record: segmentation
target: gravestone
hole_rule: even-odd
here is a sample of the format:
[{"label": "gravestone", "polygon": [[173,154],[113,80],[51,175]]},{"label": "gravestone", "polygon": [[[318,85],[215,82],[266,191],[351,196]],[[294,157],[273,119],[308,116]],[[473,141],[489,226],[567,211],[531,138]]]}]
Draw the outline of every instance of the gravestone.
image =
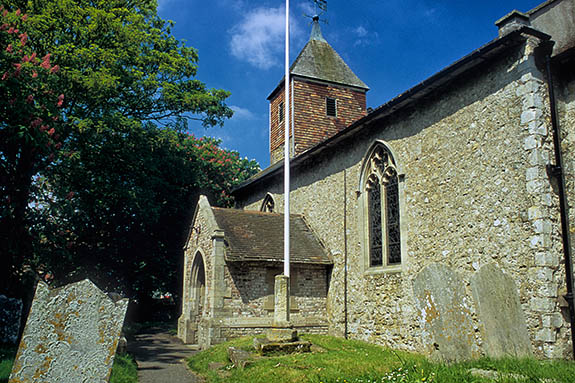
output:
[{"label": "gravestone", "polygon": [[26,382],[108,382],[128,303],[127,298],[115,302],[92,283],[88,279],[56,289],[50,289],[47,284],[39,281],[10,378],[9,383]]},{"label": "gravestone", "polygon": [[504,274],[495,264],[489,264],[482,267],[471,279],[472,291],[479,320],[482,326],[483,348],[487,356],[498,358],[508,356],[522,357],[531,355],[531,345],[524,315],[520,302],[516,286],[511,276]]},{"label": "gravestone", "polygon": [[465,287],[459,276],[446,266],[434,263],[424,268],[415,278],[413,284],[413,289],[421,314],[420,318],[423,335],[422,341],[434,359],[445,361],[455,361],[466,360],[478,356],[478,352],[474,346],[474,334],[470,311],[465,299]]},{"label": "gravestone", "polygon": [[0,343],[10,343],[15,344],[17,341],[19,333],[22,308],[22,300],[14,298],[9,298],[3,295],[0,295]]}]

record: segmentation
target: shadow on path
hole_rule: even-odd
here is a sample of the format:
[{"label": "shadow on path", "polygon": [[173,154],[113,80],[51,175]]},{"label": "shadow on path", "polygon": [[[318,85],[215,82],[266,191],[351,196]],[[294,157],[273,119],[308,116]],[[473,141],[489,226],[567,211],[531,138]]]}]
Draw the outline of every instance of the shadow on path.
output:
[{"label": "shadow on path", "polygon": [[138,366],[138,383],[196,383],[201,381],[187,369],[183,361],[185,359],[197,352],[188,346],[183,344],[180,340],[170,334],[164,329],[158,327],[144,330],[143,332],[135,336],[135,340],[129,342],[128,350],[136,359]]}]

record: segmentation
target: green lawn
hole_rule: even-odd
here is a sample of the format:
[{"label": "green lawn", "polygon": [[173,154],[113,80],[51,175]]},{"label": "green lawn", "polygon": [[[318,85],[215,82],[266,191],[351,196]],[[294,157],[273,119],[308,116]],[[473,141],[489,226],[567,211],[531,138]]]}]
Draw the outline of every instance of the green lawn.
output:
[{"label": "green lawn", "polygon": [[0,383],[4,383],[8,382],[8,380],[11,370],[13,362],[17,349],[16,347],[6,346],[0,346]]},{"label": "green lawn", "polygon": [[131,355],[127,354],[116,354],[112,371],[110,379],[110,383],[138,383],[137,372],[137,365],[135,361]]},{"label": "green lawn", "polygon": [[[211,348],[195,355],[188,360],[190,368],[206,378],[208,382],[223,382],[252,383],[263,382],[286,383],[290,382],[335,383],[356,383],[397,382],[413,383],[434,382],[442,383],[483,382],[509,383],[516,382],[549,383],[560,382],[571,383],[575,382],[575,363],[568,361],[539,361],[532,359],[508,359],[500,360],[482,359],[475,361],[448,365],[430,362],[423,356],[405,352],[398,352],[367,343],[325,336],[306,335],[301,338],[311,341],[315,346],[315,351],[311,353],[257,358],[243,370],[232,368],[227,358],[227,348],[231,346],[251,351],[253,337],[240,338]],[[497,371],[500,375],[493,379],[472,376],[470,368]]]},{"label": "green lawn", "polygon": [[[123,355],[117,354],[115,358],[111,376],[110,383],[137,383],[137,366],[131,355]],[[14,357],[16,353],[16,347],[12,347],[0,346],[0,383],[7,383],[8,381],[12,366]]]}]

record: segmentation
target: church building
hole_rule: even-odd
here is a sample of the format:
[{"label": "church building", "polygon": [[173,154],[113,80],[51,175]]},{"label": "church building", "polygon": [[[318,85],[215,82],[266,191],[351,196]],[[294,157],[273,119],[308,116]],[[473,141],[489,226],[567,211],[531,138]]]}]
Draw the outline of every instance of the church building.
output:
[{"label": "church building", "polygon": [[[498,37],[374,110],[366,110],[367,85],[361,81],[323,37],[316,17],[309,40],[290,68],[290,98],[291,206],[291,324],[302,333],[320,333],[362,340],[391,347],[425,353],[442,360],[461,360],[482,356],[532,355],[545,358],[573,358],[573,236],[575,225],[575,0],[550,0],[525,13],[514,11],[497,21]],[[206,347],[237,336],[262,333],[273,325],[274,277],[283,271],[283,227],[284,80],[270,93],[270,166],[235,189],[236,209],[215,208],[202,196],[198,202],[185,252],[182,314],[178,324],[178,335],[184,342]]]}]

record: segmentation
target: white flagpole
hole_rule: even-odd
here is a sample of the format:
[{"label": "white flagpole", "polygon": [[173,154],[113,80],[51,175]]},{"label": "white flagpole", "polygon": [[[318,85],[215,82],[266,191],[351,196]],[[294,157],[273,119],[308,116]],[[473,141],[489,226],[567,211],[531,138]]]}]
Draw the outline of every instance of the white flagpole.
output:
[{"label": "white flagpole", "polygon": [[290,172],[289,159],[290,155],[289,134],[290,119],[289,106],[289,86],[290,82],[289,63],[289,0],[286,0],[285,29],[285,71],[284,88],[285,92],[284,101],[285,115],[284,122],[285,122],[284,131],[284,199],[284,275],[288,277],[290,276],[290,244],[289,240],[290,236],[290,224],[289,220],[290,204]]}]

